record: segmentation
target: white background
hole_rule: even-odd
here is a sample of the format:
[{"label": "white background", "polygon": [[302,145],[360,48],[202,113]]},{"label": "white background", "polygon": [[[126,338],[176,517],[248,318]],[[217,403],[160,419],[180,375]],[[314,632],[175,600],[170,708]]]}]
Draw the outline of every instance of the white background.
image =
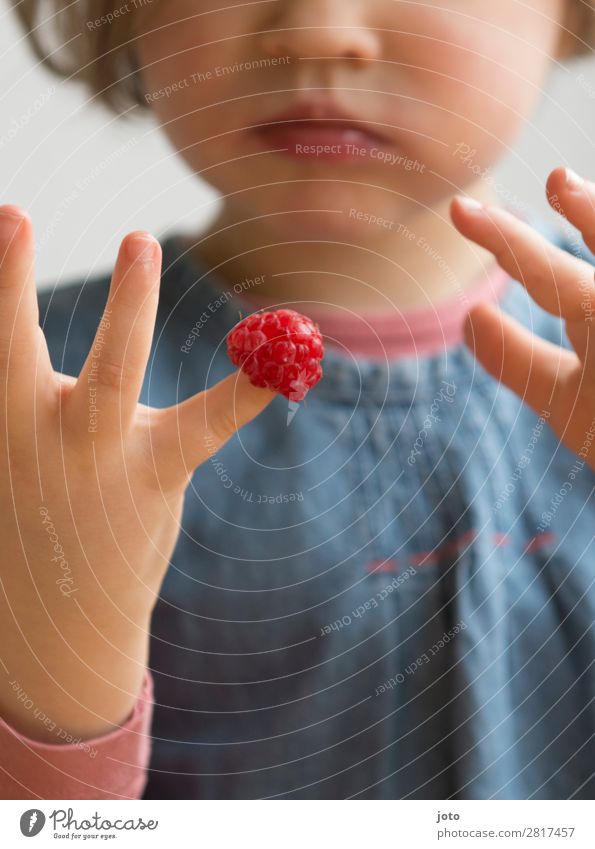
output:
[{"label": "white background", "polygon": [[[130,120],[118,120],[106,109],[89,102],[83,90],[70,83],[66,84],[36,65],[6,0],[0,0],[0,202],[24,205],[33,218],[38,242],[38,282],[45,286],[111,268],[120,239],[132,229],[146,229],[159,236],[166,231],[197,229],[216,212],[216,194],[185,167],[150,118],[133,115]],[[571,62],[555,70],[534,119],[534,125],[527,127],[516,149],[503,160],[494,175],[509,192],[544,215],[556,218],[544,201],[544,184],[549,170],[560,164],[570,165],[586,177],[595,178],[595,57]]]}]

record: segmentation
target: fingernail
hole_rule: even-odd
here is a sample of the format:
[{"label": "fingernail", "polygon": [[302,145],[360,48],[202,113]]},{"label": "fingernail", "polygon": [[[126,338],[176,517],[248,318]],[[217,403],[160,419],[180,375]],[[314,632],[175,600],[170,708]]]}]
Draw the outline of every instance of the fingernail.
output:
[{"label": "fingernail", "polygon": [[132,262],[147,265],[151,265],[155,263],[157,258],[157,243],[154,239],[140,236],[129,239],[127,243],[127,250],[129,258]]},{"label": "fingernail", "polygon": [[459,195],[457,198],[458,202],[462,207],[468,211],[478,211],[484,208],[483,204],[473,198]]},{"label": "fingernail", "polygon": [[584,185],[584,181],[582,177],[581,177],[571,169],[565,168],[566,187],[571,190],[581,190]]},{"label": "fingernail", "polygon": [[24,214],[16,207],[5,207],[0,210],[0,238],[6,241],[11,240],[16,234],[24,220]]}]

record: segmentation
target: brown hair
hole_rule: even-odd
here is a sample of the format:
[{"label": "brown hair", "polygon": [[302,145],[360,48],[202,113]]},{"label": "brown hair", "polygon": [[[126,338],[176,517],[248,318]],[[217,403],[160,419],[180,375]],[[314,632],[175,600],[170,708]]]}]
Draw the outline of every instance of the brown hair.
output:
[{"label": "brown hair", "polygon": [[91,94],[117,111],[134,103],[146,106],[140,90],[138,70],[135,62],[132,26],[134,14],[114,14],[128,5],[121,0],[11,0],[12,6],[25,29],[32,48],[37,58],[58,75],[84,83]]},{"label": "brown hair", "polygon": [[[117,14],[117,11],[130,6],[120,0],[10,0],[26,31],[35,55],[48,67],[63,77],[76,79],[86,84],[91,94],[117,111],[132,104],[146,107],[147,103],[143,97],[134,53],[133,14]],[[595,9],[591,4],[592,0],[568,0],[568,12],[560,42],[560,58],[564,59],[591,52],[595,43]]]}]

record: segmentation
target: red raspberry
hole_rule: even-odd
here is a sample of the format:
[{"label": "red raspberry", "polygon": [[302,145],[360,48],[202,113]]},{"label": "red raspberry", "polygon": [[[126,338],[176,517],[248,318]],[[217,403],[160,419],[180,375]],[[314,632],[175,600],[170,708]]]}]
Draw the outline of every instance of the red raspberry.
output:
[{"label": "red raspberry", "polygon": [[256,386],[269,388],[280,393],[292,401],[301,401],[307,393],[322,377],[321,362],[324,352],[321,334],[317,325],[310,319],[291,309],[282,309],[271,312],[260,312],[252,314],[238,323],[227,336],[227,350],[231,361],[249,376],[251,383]]}]

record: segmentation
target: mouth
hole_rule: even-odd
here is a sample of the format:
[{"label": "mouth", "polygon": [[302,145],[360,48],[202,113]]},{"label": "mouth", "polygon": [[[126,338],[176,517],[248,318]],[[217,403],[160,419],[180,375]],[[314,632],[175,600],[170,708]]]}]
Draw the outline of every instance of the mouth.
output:
[{"label": "mouth", "polygon": [[310,102],[298,104],[282,112],[269,116],[260,124],[254,126],[254,131],[260,140],[271,146],[274,152],[300,159],[333,160],[357,162],[362,160],[388,158],[396,148],[392,140],[365,121],[361,121],[330,104]]}]

